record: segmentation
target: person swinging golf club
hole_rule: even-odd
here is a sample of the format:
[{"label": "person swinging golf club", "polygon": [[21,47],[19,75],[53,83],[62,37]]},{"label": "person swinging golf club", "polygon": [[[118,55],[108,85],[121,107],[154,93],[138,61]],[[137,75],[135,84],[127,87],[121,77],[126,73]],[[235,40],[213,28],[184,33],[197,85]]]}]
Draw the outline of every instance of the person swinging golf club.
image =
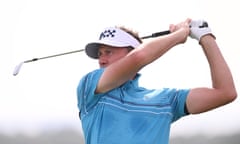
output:
[{"label": "person swinging golf club", "polygon": [[[85,51],[88,56],[98,60],[100,68],[92,71],[83,76],[78,85],[77,90],[78,107],[86,144],[168,144],[171,124],[184,116],[206,112],[229,103],[233,101],[237,96],[232,75],[228,66],[222,55],[218,45],[212,32],[206,21],[187,19],[177,24],[172,24],[169,26],[170,34],[160,37],[152,38],[147,41],[142,42],[136,33],[128,29],[121,27],[109,27],[103,30],[98,40],[87,44]],[[147,89],[139,86],[138,81],[141,75],[139,71],[144,68],[149,64],[158,59],[171,49],[180,44],[186,43],[188,37],[195,38],[202,48],[209,64],[212,83],[212,87],[203,87],[184,89],[169,88]]]}]

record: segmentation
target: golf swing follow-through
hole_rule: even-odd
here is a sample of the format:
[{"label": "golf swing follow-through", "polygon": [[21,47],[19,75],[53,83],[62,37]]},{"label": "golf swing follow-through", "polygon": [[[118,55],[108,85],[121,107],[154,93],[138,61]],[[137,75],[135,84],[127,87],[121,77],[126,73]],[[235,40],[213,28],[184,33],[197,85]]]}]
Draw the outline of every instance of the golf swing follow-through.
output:
[{"label": "golf swing follow-through", "polygon": [[[176,121],[185,116],[206,112],[230,103],[236,99],[237,94],[231,72],[222,54],[215,37],[206,21],[202,20],[192,20],[188,18],[180,23],[169,25],[169,30],[142,37],[139,37],[137,33],[125,27],[107,27],[100,34],[98,40],[88,43],[84,49],[24,61],[17,65],[14,71],[13,75],[17,75],[20,69],[23,64],[40,60],[78,52],[85,51],[88,56],[98,61],[99,67],[85,74],[79,81],[77,88],[77,105],[85,142],[87,144],[168,144],[169,140],[171,124]],[[181,89],[177,88],[167,88],[149,89],[139,86],[138,82],[141,76],[139,71],[156,60],[159,59],[171,49],[178,45],[186,43],[188,36],[196,40],[198,45],[200,45],[208,62],[209,66],[212,85],[211,87],[201,87]],[[157,74],[153,79],[160,81]],[[146,38],[153,38],[146,41],[141,40]],[[161,73],[160,69],[165,69],[162,67],[157,67]]]}]

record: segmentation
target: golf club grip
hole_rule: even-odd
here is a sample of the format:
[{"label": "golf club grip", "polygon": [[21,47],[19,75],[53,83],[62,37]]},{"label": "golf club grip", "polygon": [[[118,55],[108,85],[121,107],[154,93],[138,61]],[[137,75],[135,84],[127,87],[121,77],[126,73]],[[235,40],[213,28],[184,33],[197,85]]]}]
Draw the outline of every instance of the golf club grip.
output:
[{"label": "golf club grip", "polygon": [[154,33],[153,32],[152,37],[156,37],[164,35],[170,34],[170,31],[168,30],[166,31],[165,31]]},{"label": "golf club grip", "polygon": [[170,34],[170,30],[165,30],[167,31],[164,31],[153,33],[150,35],[142,37],[142,39],[151,38],[165,35]]}]

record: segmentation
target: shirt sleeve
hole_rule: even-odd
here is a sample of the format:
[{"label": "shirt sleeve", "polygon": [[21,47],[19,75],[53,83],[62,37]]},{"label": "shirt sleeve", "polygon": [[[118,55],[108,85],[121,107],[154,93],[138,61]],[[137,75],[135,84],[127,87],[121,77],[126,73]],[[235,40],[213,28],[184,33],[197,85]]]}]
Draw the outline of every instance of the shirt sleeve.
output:
[{"label": "shirt sleeve", "polygon": [[185,106],[187,97],[190,90],[188,89],[178,89],[180,90],[176,90],[174,96],[172,106],[173,112],[174,118],[173,116],[173,121],[175,121],[182,117],[187,115],[188,113],[187,114],[185,109],[187,108]]},{"label": "shirt sleeve", "polygon": [[95,94],[95,91],[99,80],[104,70],[105,69],[100,69],[93,71],[84,76],[80,81],[77,88],[77,94],[78,106],[80,114],[80,119],[82,115],[87,113],[97,102],[99,100],[99,96]]}]

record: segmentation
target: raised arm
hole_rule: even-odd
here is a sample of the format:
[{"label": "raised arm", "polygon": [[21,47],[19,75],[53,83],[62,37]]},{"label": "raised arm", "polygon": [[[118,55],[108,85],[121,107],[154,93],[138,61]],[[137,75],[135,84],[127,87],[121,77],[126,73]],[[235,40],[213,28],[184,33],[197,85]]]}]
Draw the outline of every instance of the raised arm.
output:
[{"label": "raised arm", "polygon": [[232,75],[228,66],[217,44],[213,35],[209,34],[199,37],[199,42],[202,47],[208,61],[211,73],[212,83],[212,88],[196,88],[191,90],[188,96],[187,101],[187,106],[189,113],[195,114],[198,113],[204,112],[221,106],[227,104],[231,102],[235,99],[237,95],[233,80]]},{"label": "raised arm", "polygon": [[171,34],[164,36],[156,38],[154,38],[142,44],[137,48],[132,51],[127,55],[119,60],[110,65],[106,68],[99,81],[98,84],[96,91],[98,93],[106,92],[107,91],[117,87],[121,85],[125,82],[134,77],[139,70],[148,64],[152,62],[160,57],[164,54],[170,49],[176,45],[185,42],[188,36],[190,31],[189,27],[190,19],[188,19],[176,25],[171,25],[170,28]]}]

